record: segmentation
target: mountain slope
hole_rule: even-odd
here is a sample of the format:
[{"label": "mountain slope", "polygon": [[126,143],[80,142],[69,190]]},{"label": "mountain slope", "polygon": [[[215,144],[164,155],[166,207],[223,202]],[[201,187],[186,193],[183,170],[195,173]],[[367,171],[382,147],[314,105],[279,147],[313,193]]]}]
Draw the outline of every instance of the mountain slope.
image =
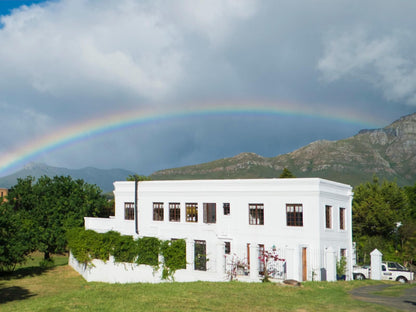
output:
[{"label": "mountain slope", "polygon": [[221,179],[228,178],[261,178],[278,177],[285,166],[298,177],[320,177],[354,185],[371,179],[374,173],[381,178],[394,179],[401,185],[408,185],[416,183],[416,113],[403,117],[384,128],[372,130],[362,130],[355,136],[337,141],[327,141],[323,140],[314,142],[290,153],[269,158],[262,157],[253,153],[243,153],[231,158],[227,158],[203,164],[159,171],[152,174],[152,179],[194,179],[217,178]]},{"label": "mountain slope", "polygon": [[109,192],[113,190],[113,182],[119,180],[125,180],[129,175],[133,175],[134,172],[122,169],[99,169],[91,167],[88,167],[80,169],[69,169],[49,166],[45,164],[31,163],[23,168],[23,169],[11,175],[0,178],[0,187],[4,187],[9,188],[17,183],[17,178],[26,178],[27,176],[31,176],[38,178],[44,175],[51,177],[58,176],[70,176],[74,179],[81,179],[90,184],[94,184],[100,187],[105,192]]}]

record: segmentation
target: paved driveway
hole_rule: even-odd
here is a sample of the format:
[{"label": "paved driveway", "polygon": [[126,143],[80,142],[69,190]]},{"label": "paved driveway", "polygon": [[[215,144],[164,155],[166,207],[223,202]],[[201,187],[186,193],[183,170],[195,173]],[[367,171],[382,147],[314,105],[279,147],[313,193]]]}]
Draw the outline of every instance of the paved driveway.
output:
[{"label": "paved driveway", "polygon": [[360,287],[355,289],[350,292],[353,298],[364,301],[369,302],[376,303],[398,309],[404,311],[416,311],[416,287],[409,288],[404,290],[404,294],[399,297],[384,296],[373,293],[378,292],[392,286],[393,285],[374,285],[372,286],[368,286]]}]

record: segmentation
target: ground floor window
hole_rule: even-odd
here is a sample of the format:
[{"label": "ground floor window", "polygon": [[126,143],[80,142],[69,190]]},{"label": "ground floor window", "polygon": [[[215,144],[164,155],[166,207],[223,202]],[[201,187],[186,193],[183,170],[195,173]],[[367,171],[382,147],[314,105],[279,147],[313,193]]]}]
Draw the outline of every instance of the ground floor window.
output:
[{"label": "ground floor window", "polygon": [[134,203],[132,202],[125,202],[124,205],[124,211],[125,215],[124,216],[125,220],[134,220]]},{"label": "ground floor window", "polygon": [[229,242],[225,242],[225,254],[231,254],[231,243]]},{"label": "ground floor window", "polygon": [[226,215],[230,215],[230,203],[223,203],[223,214]]},{"label": "ground floor window", "polygon": [[206,255],[206,241],[202,240],[195,240],[194,249],[194,268],[195,270],[206,271],[207,256]]}]

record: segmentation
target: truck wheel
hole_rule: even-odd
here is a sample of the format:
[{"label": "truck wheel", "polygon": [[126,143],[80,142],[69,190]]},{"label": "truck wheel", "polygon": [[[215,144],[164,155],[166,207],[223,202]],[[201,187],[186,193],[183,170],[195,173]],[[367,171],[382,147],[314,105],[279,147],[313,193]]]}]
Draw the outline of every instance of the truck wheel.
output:
[{"label": "truck wheel", "polygon": [[359,273],[355,275],[354,278],[354,279],[359,280],[364,280],[365,278],[365,276],[363,274]]},{"label": "truck wheel", "polygon": [[397,277],[396,281],[397,281],[401,283],[407,283],[407,279],[404,277],[402,276],[398,276],[400,277]]}]

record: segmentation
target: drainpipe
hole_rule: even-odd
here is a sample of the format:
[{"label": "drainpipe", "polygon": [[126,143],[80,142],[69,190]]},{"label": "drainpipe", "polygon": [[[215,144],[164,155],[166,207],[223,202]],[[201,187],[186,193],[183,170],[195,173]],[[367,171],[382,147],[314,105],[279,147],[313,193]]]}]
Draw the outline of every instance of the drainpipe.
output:
[{"label": "drainpipe", "polygon": [[136,234],[139,234],[138,225],[138,181],[136,177],[135,179],[135,202],[134,206],[135,210],[135,230]]}]

